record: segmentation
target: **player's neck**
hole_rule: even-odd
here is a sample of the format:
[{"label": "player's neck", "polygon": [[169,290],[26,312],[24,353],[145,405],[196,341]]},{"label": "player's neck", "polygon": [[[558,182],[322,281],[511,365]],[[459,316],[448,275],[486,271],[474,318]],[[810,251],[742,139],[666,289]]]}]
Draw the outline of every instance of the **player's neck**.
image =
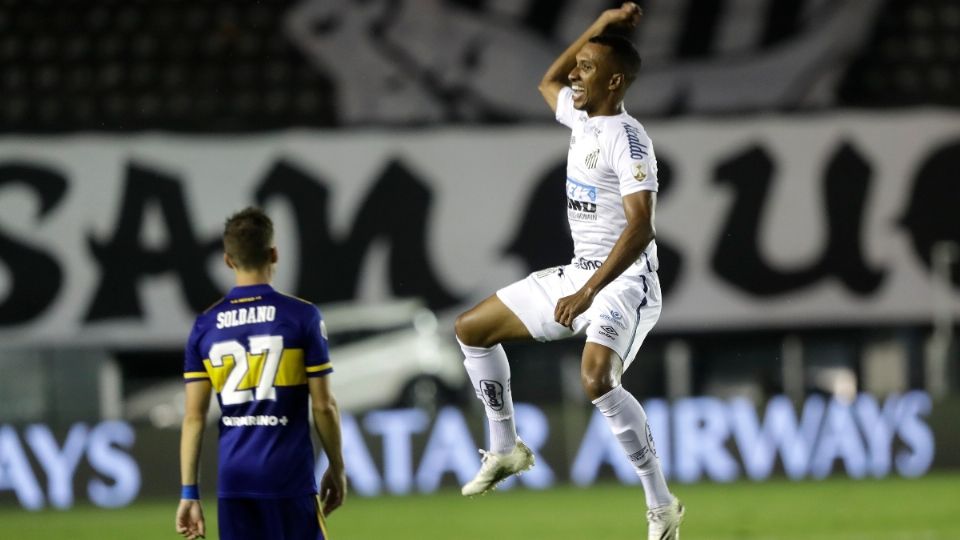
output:
[{"label": "player's neck", "polygon": [[267,270],[249,271],[235,271],[235,286],[269,285],[272,282],[272,271],[268,269]]},{"label": "player's neck", "polygon": [[612,103],[604,103],[592,112],[588,112],[588,117],[592,118],[600,116],[615,116],[621,114],[624,110],[622,101],[617,101]]}]

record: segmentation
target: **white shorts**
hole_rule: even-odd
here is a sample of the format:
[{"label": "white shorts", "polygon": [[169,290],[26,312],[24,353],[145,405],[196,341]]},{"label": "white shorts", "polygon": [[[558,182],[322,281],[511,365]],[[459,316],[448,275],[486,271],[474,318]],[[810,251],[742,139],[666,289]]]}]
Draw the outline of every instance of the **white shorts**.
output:
[{"label": "white shorts", "polygon": [[586,340],[608,347],[617,353],[623,361],[625,370],[633,360],[646,336],[658,320],[661,310],[661,292],[657,273],[621,275],[598,293],[591,307],[574,320],[572,330],[554,321],[554,311],[558,300],[579,290],[595,271],[569,264],[542,270],[497,291],[497,296],[522,321],[533,338],[539,341],[552,341],[586,333]]}]

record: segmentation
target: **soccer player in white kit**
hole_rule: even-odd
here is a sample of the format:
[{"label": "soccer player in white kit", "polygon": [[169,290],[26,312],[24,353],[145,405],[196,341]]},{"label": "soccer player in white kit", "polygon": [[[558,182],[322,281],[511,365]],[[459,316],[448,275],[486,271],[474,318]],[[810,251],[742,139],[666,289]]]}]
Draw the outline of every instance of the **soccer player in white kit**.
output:
[{"label": "soccer player in white kit", "polygon": [[503,479],[533,467],[533,454],[516,435],[510,386],[510,368],[501,342],[533,338],[544,342],[584,334],[587,340],[582,354],[581,379],[585,392],[604,415],[640,477],[645,492],[650,539],[677,539],[684,508],[667,488],[642,405],[620,384],[621,374],[630,365],[644,339],[659,317],[661,305],[654,217],[657,169],[653,146],[642,125],[626,113],[622,104],[624,93],[639,71],[640,57],[627,38],[603,33],[611,26],[634,27],[642,14],[636,3],[605,11],[549,68],[538,87],[560,122],[572,130],[568,155],[566,185],[568,218],[574,242],[574,258],[569,264],[540,271],[502,289],[456,319],[456,333],[465,357],[464,363],[478,398],[484,403],[492,443],[475,478],[462,487],[463,495],[477,495],[492,489]]}]

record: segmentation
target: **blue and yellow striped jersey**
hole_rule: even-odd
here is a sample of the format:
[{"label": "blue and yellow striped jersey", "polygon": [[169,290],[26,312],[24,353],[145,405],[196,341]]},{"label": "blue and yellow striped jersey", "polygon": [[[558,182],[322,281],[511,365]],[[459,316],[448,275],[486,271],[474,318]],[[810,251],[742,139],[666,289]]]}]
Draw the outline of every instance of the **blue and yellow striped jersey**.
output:
[{"label": "blue and yellow striped jersey", "polygon": [[185,382],[210,380],[221,407],[219,450],[218,495],[224,497],[274,498],[314,494],[317,490],[314,474],[314,453],[310,436],[307,377],[324,376],[332,372],[323,322],[318,308],[309,302],[277,292],[269,284],[234,287],[228,295],[197,318],[186,346],[184,372]]}]

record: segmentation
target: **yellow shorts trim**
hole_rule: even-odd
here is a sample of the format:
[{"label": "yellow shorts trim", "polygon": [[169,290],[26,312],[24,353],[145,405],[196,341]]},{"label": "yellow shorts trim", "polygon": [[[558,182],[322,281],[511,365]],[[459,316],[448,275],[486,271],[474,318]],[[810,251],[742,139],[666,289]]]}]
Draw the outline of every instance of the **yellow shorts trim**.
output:
[{"label": "yellow shorts trim", "polygon": [[325,540],[330,540],[330,537],[327,531],[325,515],[324,515],[321,501],[319,495],[315,496],[317,511],[317,516],[319,525],[322,533]]}]

